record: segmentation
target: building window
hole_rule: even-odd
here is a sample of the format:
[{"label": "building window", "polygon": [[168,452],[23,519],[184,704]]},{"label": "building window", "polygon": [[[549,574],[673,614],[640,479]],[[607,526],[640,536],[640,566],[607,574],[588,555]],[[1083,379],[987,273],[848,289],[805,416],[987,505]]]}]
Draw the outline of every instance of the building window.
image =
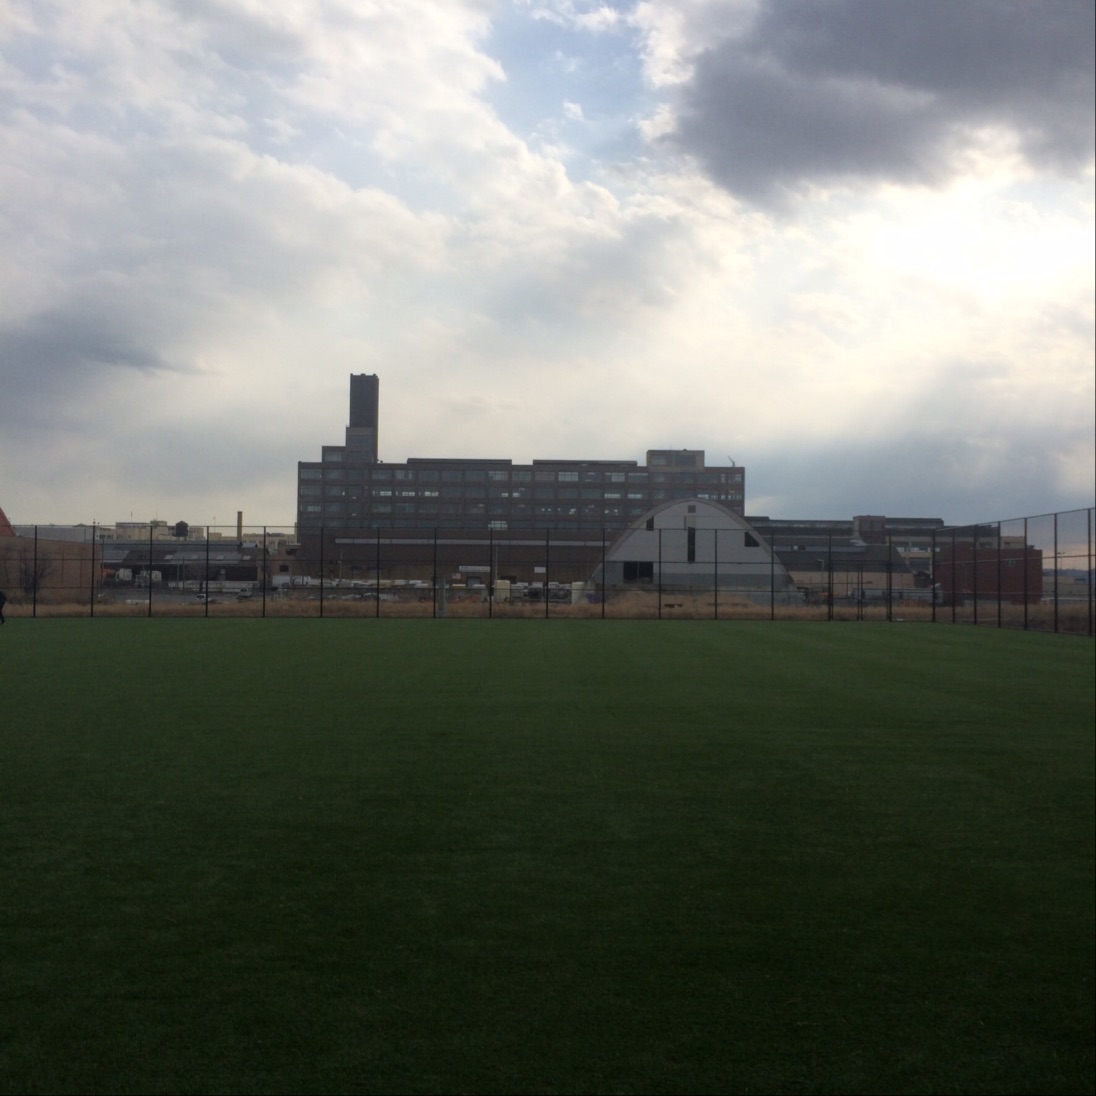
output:
[{"label": "building window", "polygon": [[628,582],[653,582],[653,561],[624,561],[622,565],[623,573],[623,581]]},{"label": "building window", "polygon": [[579,477],[577,471],[560,471],[557,475],[558,482],[577,482]]},{"label": "building window", "polygon": [[508,480],[509,476],[508,471],[494,470],[490,470],[487,474],[489,480],[496,482],[504,482]]},{"label": "building window", "polygon": [[396,469],[394,472],[394,476],[397,481],[412,481],[417,477],[414,471],[406,469]]}]

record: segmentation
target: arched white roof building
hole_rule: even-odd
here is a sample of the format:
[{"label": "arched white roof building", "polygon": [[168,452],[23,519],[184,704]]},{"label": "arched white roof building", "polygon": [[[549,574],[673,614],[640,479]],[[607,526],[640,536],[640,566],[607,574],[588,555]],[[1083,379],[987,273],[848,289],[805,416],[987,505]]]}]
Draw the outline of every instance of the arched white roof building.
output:
[{"label": "arched white roof building", "polygon": [[702,589],[720,588],[750,598],[767,602],[774,596],[782,603],[802,600],[801,594],[768,543],[744,519],[719,503],[695,498],[675,500],[653,508],[616,539],[590,581],[602,587],[643,586]]}]

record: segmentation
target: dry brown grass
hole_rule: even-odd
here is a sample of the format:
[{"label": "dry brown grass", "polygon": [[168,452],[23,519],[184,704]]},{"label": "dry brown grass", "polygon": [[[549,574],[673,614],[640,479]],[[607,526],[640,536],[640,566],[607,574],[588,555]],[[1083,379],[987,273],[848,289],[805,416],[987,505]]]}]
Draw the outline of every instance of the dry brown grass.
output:
[{"label": "dry brown grass", "polygon": [[[637,590],[612,595],[603,607],[600,602],[549,602],[548,608],[540,601],[489,602],[477,597],[449,600],[443,615],[457,619],[631,619],[744,620],[820,621],[831,617],[826,605],[776,606],[774,613],[770,607],[728,595],[715,600],[709,595],[663,595],[660,611],[658,592]],[[322,602],[314,595],[296,597],[278,595],[238,601],[211,602],[208,617],[239,619],[282,618],[414,619],[435,616],[435,606],[430,598],[382,599],[379,606],[376,601],[328,597]],[[148,618],[147,600],[132,605],[121,599],[96,603],[93,610],[88,601],[56,601],[40,597],[36,607],[27,601],[9,600],[4,610],[7,618]],[[152,601],[152,617],[204,618],[208,607],[201,603],[154,597]],[[1084,603],[1058,607],[1057,631],[1073,634],[1090,634],[1089,607]],[[841,621],[883,621],[888,619],[885,606],[852,607],[835,605],[832,618]],[[932,606],[920,603],[893,606],[890,618],[897,622],[930,622],[933,618]],[[1028,605],[1026,617],[1028,630],[1053,631],[1055,626],[1053,605]],[[936,607],[936,622],[975,624],[973,605]],[[1001,627],[1024,628],[1024,605],[1002,605],[1000,611]],[[998,606],[982,604],[978,606],[977,624],[982,627],[997,627]]]}]

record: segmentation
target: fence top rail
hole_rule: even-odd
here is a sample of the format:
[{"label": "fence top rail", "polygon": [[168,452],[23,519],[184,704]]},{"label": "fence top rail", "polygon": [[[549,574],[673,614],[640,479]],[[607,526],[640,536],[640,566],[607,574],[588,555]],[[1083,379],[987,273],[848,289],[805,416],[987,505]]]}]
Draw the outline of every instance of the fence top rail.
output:
[{"label": "fence top rail", "polygon": [[1067,510],[1046,512],[1035,514],[1024,515],[958,524],[951,524],[940,527],[935,531],[938,533],[967,530],[983,527],[987,527],[1025,521],[1036,521],[1041,519],[1067,516],[1077,514],[1087,514],[1091,517],[1096,505],[1085,507],[1079,507]]}]

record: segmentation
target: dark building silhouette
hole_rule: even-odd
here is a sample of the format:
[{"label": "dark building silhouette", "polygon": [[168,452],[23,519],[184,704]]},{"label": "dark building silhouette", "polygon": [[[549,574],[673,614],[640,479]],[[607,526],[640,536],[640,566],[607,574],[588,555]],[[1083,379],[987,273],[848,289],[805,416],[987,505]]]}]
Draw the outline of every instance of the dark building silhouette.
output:
[{"label": "dark building silhouette", "polygon": [[353,459],[368,463],[376,463],[378,449],[379,379],[376,375],[362,374],[352,374],[350,378],[350,412],[349,423],[346,429],[346,449]]},{"label": "dark building silhouette", "polygon": [[536,460],[525,466],[503,459],[412,458],[401,464],[381,463],[377,450],[379,383],[375,375],[351,375],[350,418],[343,446],[323,446],[320,462],[299,462],[297,520],[300,534],[325,529],[363,530],[376,528],[564,532],[618,533],[657,504],[684,497],[715,501],[741,516],[744,505],[744,469],[740,466],[707,466],[703,450],[648,450],[645,462],[604,460]]}]

